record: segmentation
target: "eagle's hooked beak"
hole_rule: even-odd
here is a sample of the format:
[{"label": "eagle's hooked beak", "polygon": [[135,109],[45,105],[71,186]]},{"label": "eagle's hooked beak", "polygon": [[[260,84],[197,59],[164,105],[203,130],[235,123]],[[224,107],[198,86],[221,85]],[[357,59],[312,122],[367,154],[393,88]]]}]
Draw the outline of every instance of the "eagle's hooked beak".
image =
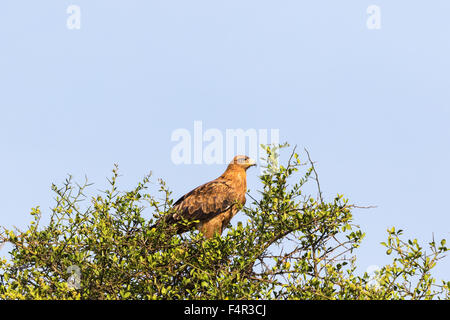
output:
[{"label": "eagle's hooked beak", "polygon": [[256,166],[257,166],[257,162],[254,160],[250,158],[248,159],[249,167]]}]

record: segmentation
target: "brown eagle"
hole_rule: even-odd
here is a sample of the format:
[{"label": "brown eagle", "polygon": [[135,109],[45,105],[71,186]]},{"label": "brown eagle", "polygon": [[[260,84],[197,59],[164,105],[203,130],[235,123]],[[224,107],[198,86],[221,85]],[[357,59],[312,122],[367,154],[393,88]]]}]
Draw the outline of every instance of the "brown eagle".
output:
[{"label": "brown eagle", "polygon": [[[232,160],[223,174],[219,177],[194,189],[177,200],[173,207],[172,213],[167,215],[163,218],[165,225],[169,225],[175,228],[176,233],[180,234],[187,231],[194,226],[207,238],[211,238],[216,232],[220,235],[233,217],[244,205],[246,201],[245,195],[247,190],[246,179],[246,170],[252,166],[256,166],[256,162],[248,157],[242,155],[238,155]],[[191,226],[185,221],[199,221]],[[185,223],[180,223],[183,219]]]}]

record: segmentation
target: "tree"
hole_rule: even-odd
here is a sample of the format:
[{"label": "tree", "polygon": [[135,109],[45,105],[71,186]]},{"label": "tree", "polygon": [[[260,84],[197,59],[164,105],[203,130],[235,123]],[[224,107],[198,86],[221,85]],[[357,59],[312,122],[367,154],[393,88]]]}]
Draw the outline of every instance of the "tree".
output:
[{"label": "tree", "polygon": [[[341,195],[337,195],[330,201],[325,201],[321,191],[316,169],[307,152],[303,162],[293,148],[285,165],[279,165],[276,160],[278,153],[286,150],[284,146],[266,147],[268,163],[265,173],[259,177],[262,185],[258,199],[252,198],[242,210],[249,220],[229,229],[223,235],[207,240],[196,230],[180,235],[170,234],[170,228],[152,227],[157,219],[170,212],[172,203],[171,192],[161,179],[157,196],[149,194],[147,188],[152,175],[147,176],[132,190],[122,192],[117,189],[118,167],[114,168],[109,190],[89,198],[86,194],[89,184],[78,185],[69,177],[61,187],[51,186],[57,197],[48,224],[40,225],[42,213],[39,207],[32,209],[31,214],[33,220],[25,231],[4,229],[0,235],[0,242],[8,242],[12,244],[9,258],[0,260],[0,299],[439,299],[448,299],[450,282],[438,282],[431,274],[432,269],[448,250],[444,241],[430,241],[427,252],[416,240],[402,240],[402,230],[389,229],[387,241],[382,244],[393,257],[392,262],[377,271],[375,278],[366,273],[357,275],[355,250],[364,238],[364,233],[353,222],[352,212],[356,207]],[[306,193],[307,186],[314,186],[315,196]],[[144,210],[152,209],[152,218],[145,217]]]}]

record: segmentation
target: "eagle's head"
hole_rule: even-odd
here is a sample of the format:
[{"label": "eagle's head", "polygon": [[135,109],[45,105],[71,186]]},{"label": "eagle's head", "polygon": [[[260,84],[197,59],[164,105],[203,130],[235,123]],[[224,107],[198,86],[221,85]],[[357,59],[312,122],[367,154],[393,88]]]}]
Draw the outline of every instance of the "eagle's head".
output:
[{"label": "eagle's head", "polygon": [[234,157],[230,164],[231,165],[236,165],[244,169],[245,170],[253,166],[256,166],[256,161],[252,159],[247,156],[243,155],[238,155]]}]

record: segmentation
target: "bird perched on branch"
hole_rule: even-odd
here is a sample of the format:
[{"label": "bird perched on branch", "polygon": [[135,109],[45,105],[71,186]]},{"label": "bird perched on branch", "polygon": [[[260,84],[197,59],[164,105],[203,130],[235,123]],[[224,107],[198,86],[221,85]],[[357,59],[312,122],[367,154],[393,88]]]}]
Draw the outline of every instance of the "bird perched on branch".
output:
[{"label": "bird perched on branch", "polygon": [[[247,190],[246,179],[246,170],[251,167],[256,165],[255,161],[246,156],[238,155],[232,160],[223,174],[219,177],[194,189],[180,198],[174,205],[170,213],[162,218],[155,226],[163,224],[167,226],[173,227],[178,234],[188,231],[190,228],[195,227],[202,232],[205,237],[209,239],[216,233],[221,234],[230,221],[244,205],[246,201],[245,195]],[[189,222],[199,221],[195,223],[189,223]]]}]

